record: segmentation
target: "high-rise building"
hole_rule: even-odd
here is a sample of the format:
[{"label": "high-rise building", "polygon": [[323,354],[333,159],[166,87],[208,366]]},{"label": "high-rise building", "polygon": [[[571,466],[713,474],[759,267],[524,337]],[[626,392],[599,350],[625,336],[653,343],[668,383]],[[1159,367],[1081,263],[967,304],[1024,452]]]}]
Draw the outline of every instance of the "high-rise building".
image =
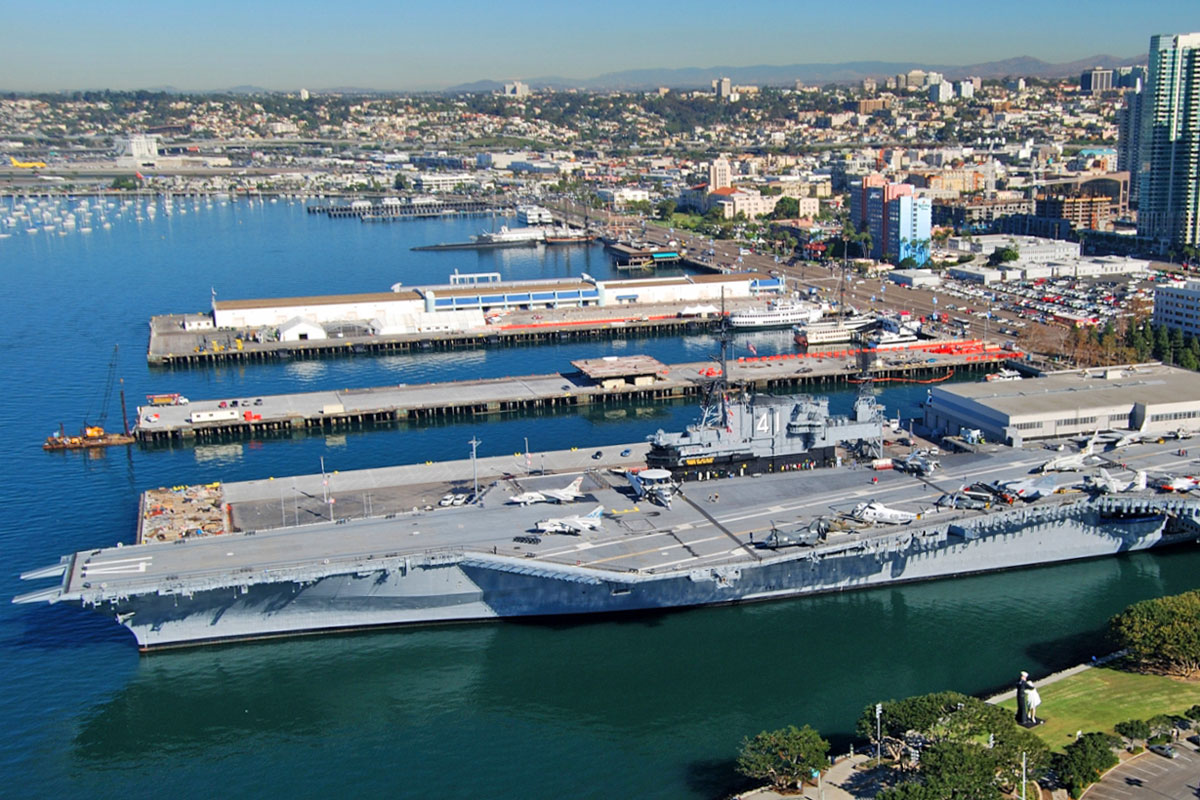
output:
[{"label": "high-rise building", "polygon": [[719,98],[724,99],[728,99],[733,92],[731,79],[727,77],[722,77],[711,81],[714,94]]},{"label": "high-rise building", "polygon": [[1138,234],[1153,240],[1160,252],[1179,247],[1200,245],[1200,33],[1151,36],[1147,79],[1142,104],[1140,144]]},{"label": "high-rise building", "polygon": [[514,81],[509,83],[505,83],[503,87],[502,93],[507,96],[518,98],[528,97],[531,92],[529,86],[520,81]]},{"label": "high-rise building", "polygon": [[1082,93],[1098,94],[1106,91],[1110,91],[1113,87],[1113,70],[1095,66],[1093,69],[1083,72],[1080,79],[1080,88]]},{"label": "high-rise building", "polygon": [[729,162],[724,157],[720,157],[713,160],[710,165],[708,171],[708,191],[713,192],[719,189],[727,188],[731,187],[731,168]]},{"label": "high-rise building", "polygon": [[923,264],[928,258],[928,242],[931,231],[932,205],[930,199],[914,197],[914,186],[904,183],[890,183],[879,174],[870,174],[852,184],[850,196],[851,220],[859,232],[870,232],[870,257],[878,259],[889,257],[895,264],[909,256]]},{"label": "high-rise building", "polygon": [[1117,170],[1130,172],[1130,200],[1136,202],[1139,196],[1139,154],[1141,134],[1141,117],[1144,94],[1139,83],[1138,87],[1124,92],[1122,106],[1118,109],[1117,120],[1118,129],[1117,154]]},{"label": "high-rise building", "polygon": [[903,194],[894,198],[887,206],[888,223],[884,253],[893,256],[897,265],[906,258],[911,257],[920,265],[928,261],[931,231],[932,204],[930,198],[916,197],[910,194]]},{"label": "high-rise building", "polygon": [[849,199],[850,221],[858,232],[864,232],[867,228],[867,211],[868,193],[869,189],[886,186],[889,181],[878,173],[871,173],[860,178],[849,181]]},{"label": "high-rise building", "polygon": [[1118,68],[1114,74],[1114,87],[1121,88],[1134,88],[1140,90],[1144,83],[1146,76],[1146,68],[1141,66],[1127,66]]}]

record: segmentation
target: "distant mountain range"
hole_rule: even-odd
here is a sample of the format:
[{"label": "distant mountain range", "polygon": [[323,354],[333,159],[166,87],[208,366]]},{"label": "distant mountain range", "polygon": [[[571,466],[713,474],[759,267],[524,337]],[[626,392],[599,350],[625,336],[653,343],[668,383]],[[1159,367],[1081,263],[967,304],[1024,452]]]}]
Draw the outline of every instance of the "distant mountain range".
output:
[{"label": "distant mountain range", "polygon": [[[1028,56],[968,65],[944,65],[914,62],[857,61],[853,62],[780,65],[690,67],[673,69],[657,68],[619,71],[584,79],[573,79],[550,76],[526,79],[525,83],[536,89],[645,90],[662,86],[680,89],[708,88],[714,78],[729,77],[734,84],[790,87],[798,80],[811,86],[832,83],[856,83],[867,77],[882,78],[915,69],[940,72],[948,79],[959,79],[967,77],[1000,78],[1011,76],[1054,78],[1077,76],[1083,71],[1095,66],[1114,67],[1146,64],[1147,56],[1143,54],[1130,58],[1118,58],[1107,55],[1098,55],[1072,62],[1052,63]],[[503,81],[481,80],[446,88],[447,93],[495,91],[503,87]]]}]

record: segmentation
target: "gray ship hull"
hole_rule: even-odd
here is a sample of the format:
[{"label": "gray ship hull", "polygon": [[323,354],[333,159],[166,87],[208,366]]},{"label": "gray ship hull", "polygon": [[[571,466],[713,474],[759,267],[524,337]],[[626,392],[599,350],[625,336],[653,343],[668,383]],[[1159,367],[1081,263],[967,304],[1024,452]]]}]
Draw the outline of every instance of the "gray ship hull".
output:
[{"label": "gray ship hull", "polygon": [[506,618],[615,613],[746,602],[850,590],[1105,556],[1195,540],[1200,529],[1194,522],[1200,503],[1175,499],[1104,498],[1052,506],[1019,508],[951,523],[906,526],[852,541],[770,552],[762,560],[679,570],[623,572],[478,552],[444,552],[364,560],[349,566],[311,567],[295,574],[247,575],[206,587],[195,582],[115,597],[96,591],[61,597],[112,616],[131,631],[142,649],[350,629]]}]

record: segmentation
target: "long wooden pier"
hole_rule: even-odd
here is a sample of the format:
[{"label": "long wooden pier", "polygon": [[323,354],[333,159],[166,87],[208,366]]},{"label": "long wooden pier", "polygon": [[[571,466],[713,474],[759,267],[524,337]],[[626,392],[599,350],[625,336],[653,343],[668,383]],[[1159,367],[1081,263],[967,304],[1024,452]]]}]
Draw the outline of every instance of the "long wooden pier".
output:
[{"label": "long wooden pier", "polygon": [[[570,372],[455,382],[389,386],[256,397],[252,395],[192,402],[187,406],[140,407],[135,434],[144,444],[292,434],[296,432],[342,430],[412,421],[563,410],[594,405],[615,405],[636,402],[660,402],[697,397],[713,377],[715,368],[710,361],[670,365],[651,381],[601,386],[578,372]],[[844,384],[857,381],[861,349],[852,349],[740,359],[730,363],[730,381],[758,390],[788,389],[811,384]],[[874,379],[935,382],[959,371],[986,370],[1023,354],[976,341],[931,343],[909,351],[869,351]]]},{"label": "long wooden pier", "polygon": [[511,206],[472,199],[460,199],[418,203],[392,203],[360,201],[349,203],[319,203],[306,206],[306,211],[311,214],[323,214],[332,218],[358,218],[364,221],[387,221],[441,216],[448,214],[478,214],[511,211]]},{"label": "long wooden pier", "polygon": [[561,341],[697,334],[715,329],[716,318],[682,317],[676,312],[631,314],[628,309],[613,309],[603,316],[596,316],[596,309],[556,309],[557,319],[495,325],[480,329],[429,333],[364,336],[281,342],[256,342],[239,336],[237,331],[215,330],[185,331],[183,315],[160,315],[151,318],[147,361],[152,366],[204,366],[212,364],[247,362],[266,362],[290,359],[311,359],[535,344]]}]

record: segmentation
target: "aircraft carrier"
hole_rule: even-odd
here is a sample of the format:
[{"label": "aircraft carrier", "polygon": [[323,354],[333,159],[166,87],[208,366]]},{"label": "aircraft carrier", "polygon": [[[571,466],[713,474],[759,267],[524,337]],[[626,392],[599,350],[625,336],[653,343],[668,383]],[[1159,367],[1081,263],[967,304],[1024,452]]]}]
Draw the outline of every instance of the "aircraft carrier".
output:
[{"label": "aircraft carrier", "polygon": [[[1034,500],[970,511],[935,506],[938,496],[970,483],[1026,479],[1048,457],[1045,451],[999,449],[996,453],[943,457],[943,469],[929,476],[842,467],[766,474],[684,483],[667,508],[636,499],[623,476],[609,469],[584,470],[580,499],[565,505],[507,503],[513,492],[563,486],[574,476],[538,475],[494,482],[469,505],[150,544],[101,548],[63,556],[57,564],[21,575],[27,580],[55,580],[55,585],[14,598],[15,603],[71,603],[106,614],[131,631],[142,650],[236,640],[412,624],[642,611],[766,600],[1054,563],[1198,541],[1200,500],[1150,489],[1120,493],[1047,493]],[[1121,449],[1120,460],[1135,468],[1178,474],[1191,470],[1190,462],[1171,446],[1145,443]],[[908,524],[874,524],[852,516],[869,500],[898,513]],[[768,547],[786,539],[771,532],[801,526],[822,531],[819,538],[794,537],[802,546]],[[594,529],[577,521],[599,505],[604,511]],[[536,533],[550,519],[565,523],[558,533]],[[1064,486],[1082,479],[1071,474],[1059,476]]]}]

